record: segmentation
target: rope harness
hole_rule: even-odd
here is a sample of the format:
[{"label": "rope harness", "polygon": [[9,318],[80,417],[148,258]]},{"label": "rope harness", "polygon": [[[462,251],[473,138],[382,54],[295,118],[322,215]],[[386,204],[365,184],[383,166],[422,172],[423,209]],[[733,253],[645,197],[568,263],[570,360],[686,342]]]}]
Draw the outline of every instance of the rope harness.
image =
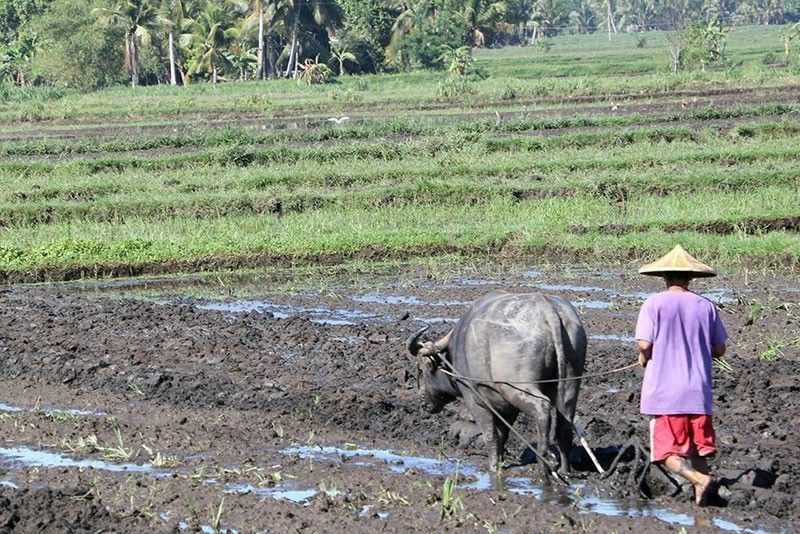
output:
[{"label": "rope harness", "polygon": [[[442,372],[449,376],[463,380],[473,382],[489,384],[499,384],[512,386],[517,385],[530,385],[559,382],[609,375],[633,368],[639,366],[638,362],[631,364],[608,371],[599,372],[586,374],[578,376],[555,379],[550,379],[534,381],[495,381],[476,378],[458,374],[455,370],[452,372],[442,369]],[[442,361],[446,361],[444,358]]]},{"label": "rope harness", "polygon": [[440,368],[441,372],[454,379],[461,382],[482,401],[487,409],[529,448],[536,458],[546,466],[551,475],[562,483],[567,483],[553,468],[549,462],[539,454],[529,441],[524,438],[506,419],[493,408],[486,398],[472,384],[490,386],[499,384],[509,386],[523,393],[536,398],[547,401],[556,413],[569,423],[599,473],[604,474],[605,472],[582,434],[574,423],[560,412],[550,399],[543,395],[539,395],[515,386],[559,382],[608,375],[624,371],[639,366],[638,362],[611,370],[572,377],[534,381],[494,381],[470,377],[460,374],[446,358],[440,358],[440,362],[450,369]]},{"label": "rope harness", "polygon": [[[545,465],[551,475],[557,480],[565,484],[566,482],[555,470],[551,464],[537,452],[536,448],[523,436],[494,408],[491,405],[485,397],[473,386],[471,381],[465,379],[464,385],[472,391],[484,404],[495,417],[500,421],[529,448],[536,458]],[[441,370],[450,376],[456,376],[458,373],[449,361],[445,359],[440,360],[444,363],[453,371],[449,372],[443,369]]]}]

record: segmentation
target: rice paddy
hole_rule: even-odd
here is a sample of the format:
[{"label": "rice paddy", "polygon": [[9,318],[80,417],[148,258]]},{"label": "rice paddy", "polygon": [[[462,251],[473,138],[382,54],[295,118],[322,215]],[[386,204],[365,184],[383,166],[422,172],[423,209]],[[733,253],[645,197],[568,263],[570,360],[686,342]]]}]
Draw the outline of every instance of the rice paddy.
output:
[{"label": "rice paddy", "polygon": [[634,46],[633,36],[620,35],[610,44],[599,36],[567,36],[554,39],[551,52],[531,47],[476,51],[485,78],[448,79],[445,73],[418,73],[345,77],[335,84],[308,87],[289,80],[212,86],[119,88],[89,95],[61,91],[5,90],[0,126],[0,279],[26,281],[215,269],[345,262],[351,259],[396,260],[445,254],[465,259],[604,262],[652,257],[678,242],[704,258],[732,266],[795,267],[800,257],[800,171],[800,71],[798,57],[784,57],[776,28],[742,28],[729,42],[727,67],[713,71],[670,74],[661,35],[654,32],[643,49]]}]

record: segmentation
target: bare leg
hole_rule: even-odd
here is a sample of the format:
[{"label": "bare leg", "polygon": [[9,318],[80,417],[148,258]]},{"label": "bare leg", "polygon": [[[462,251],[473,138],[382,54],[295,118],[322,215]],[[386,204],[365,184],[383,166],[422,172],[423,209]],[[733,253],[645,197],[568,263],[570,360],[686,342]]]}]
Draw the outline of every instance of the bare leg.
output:
[{"label": "bare leg", "polygon": [[[695,501],[697,505],[704,506],[712,480],[711,476],[695,468],[692,462],[682,457],[675,455],[671,455],[664,460],[664,466],[670,471],[681,476],[692,484],[695,490]],[[705,463],[705,470],[708,470],[707,464],[704,460],[699,467],[702,468]]]},{"label": "bare leg", "polygon": [[693,468],[697,471],[704,474],[709,475],[710,471],[706,457],[696,456],[691,456],[689,460]]}]

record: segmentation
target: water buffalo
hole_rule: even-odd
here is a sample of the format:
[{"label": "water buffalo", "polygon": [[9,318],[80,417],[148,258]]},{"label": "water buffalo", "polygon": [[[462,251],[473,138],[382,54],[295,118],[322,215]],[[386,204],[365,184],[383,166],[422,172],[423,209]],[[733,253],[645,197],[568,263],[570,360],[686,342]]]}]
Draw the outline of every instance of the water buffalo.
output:
[{"label": "water buffalo", "polygon": [[[512,424],[521,411],[537,422],[539,437],[536,452],[541,459],[548,448],[552,418],[551,409],[556,408],[555,436],[560,455],[559,473],[569,472],[567,455],[572,443],[572,422],[576,408],[580,379],[541,383],[536,381],[582,376],[587,344],[585,330],[574,308],[562,298],[535,293],[515,294],[500,291],[490,293],[475,302],[449,333],[436,342],[420,341],[425,328],[407,339],[408,350],[416,358],[419,385],[426,408],[432,413],[438,413],[448,403],[461,398],[481,430],[489,448],[491,469],[499,472],[502,466],[502,457],[510,429],[497,416],[493,411]],[[450,374],[456,374],[472,380],[455,378]]]}]

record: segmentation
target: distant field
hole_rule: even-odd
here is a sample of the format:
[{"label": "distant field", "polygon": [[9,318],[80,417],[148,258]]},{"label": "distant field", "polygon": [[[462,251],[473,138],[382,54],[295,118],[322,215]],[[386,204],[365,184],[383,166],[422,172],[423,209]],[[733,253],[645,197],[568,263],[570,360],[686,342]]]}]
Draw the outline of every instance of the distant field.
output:
[{"label": "distant field", "polygon": [[[476,51],[485,79],[448,81],[442,72],[349,77],[336,84],[309,87],[287,80],[214,86],[121,88],[87,95],[56,91],[6,91],[0,117],[0,278],[7,280],[36,280],[294,264],[338,263],[359,257],[374,261],[441,255],[538,261],[607,261],[649,258],[679,242],[700,257],[734,266],[796,266],[800,253],[800,57],[784,55],[777,28],[741,28],[730,34],[728,64],[712,71],[671,75],[663,35],[651,32],[640,49],[633,35],[568,36],[553,39],[550,52],[531,47]],[[339,125],[327,119],[347,116]]]}]

